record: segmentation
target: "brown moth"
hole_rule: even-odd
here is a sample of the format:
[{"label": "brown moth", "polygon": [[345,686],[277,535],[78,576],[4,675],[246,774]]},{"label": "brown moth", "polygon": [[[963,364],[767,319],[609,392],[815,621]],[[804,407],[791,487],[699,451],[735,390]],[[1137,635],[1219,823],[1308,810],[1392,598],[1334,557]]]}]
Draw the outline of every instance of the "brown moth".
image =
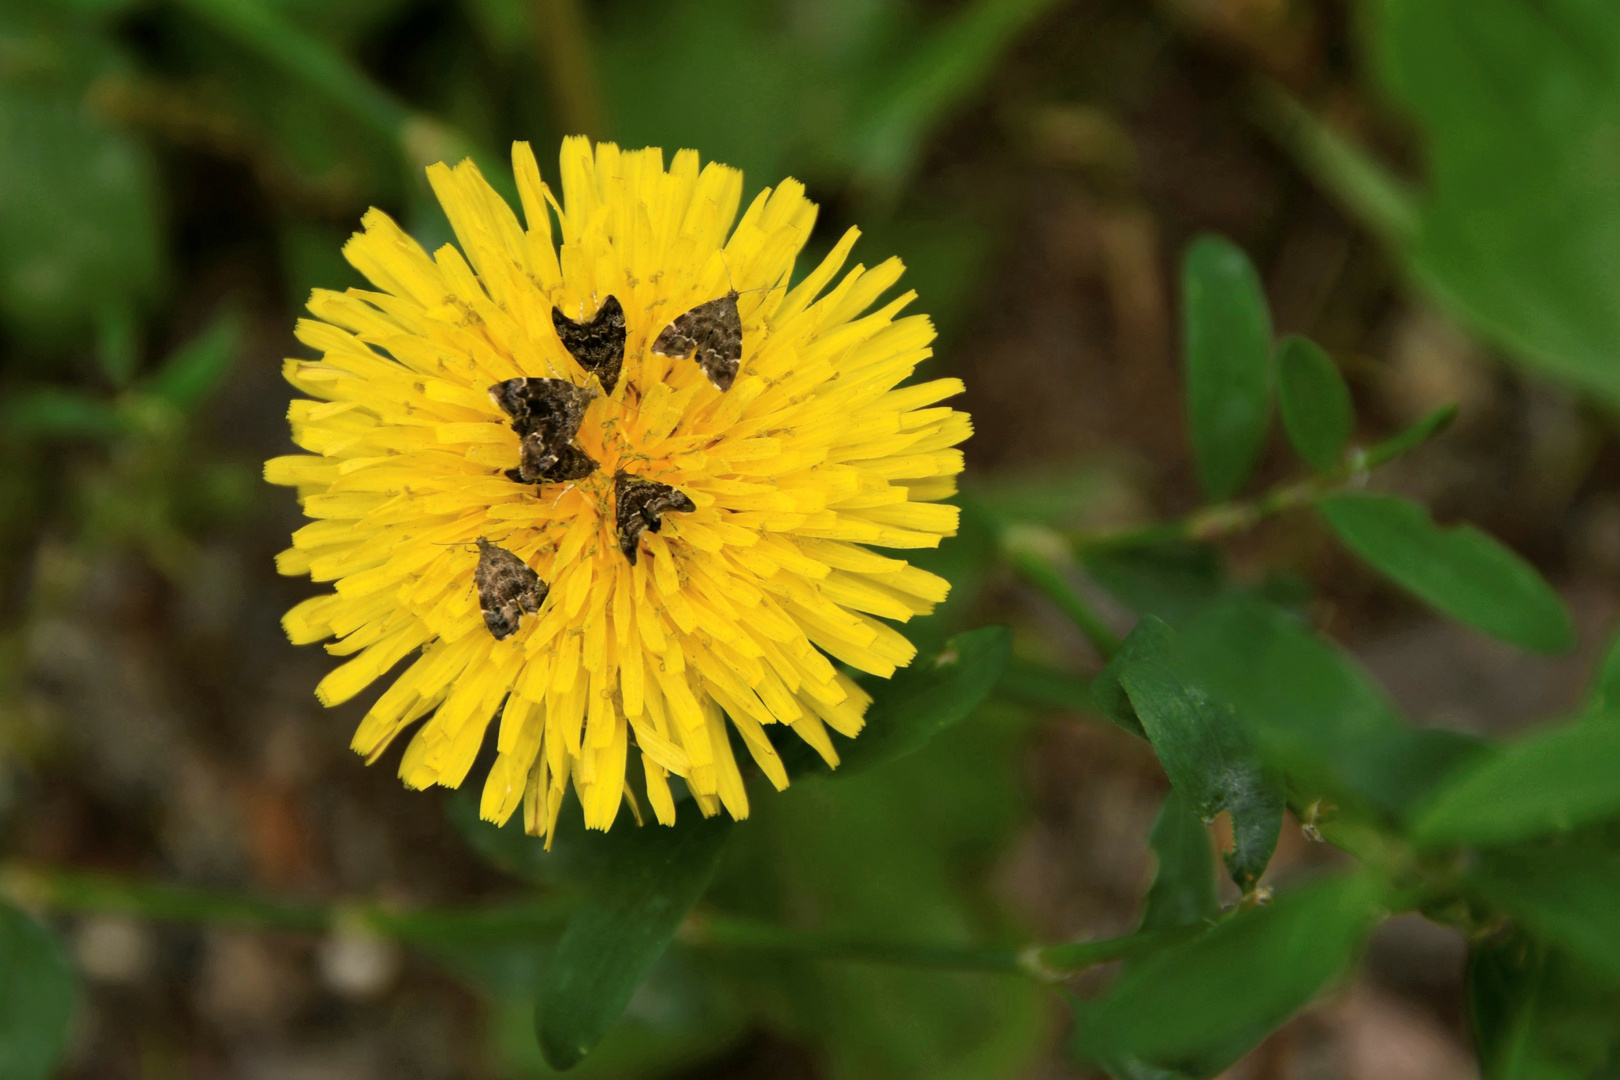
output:
[{"label": "brown moth", "polygon": [[585,478],[598,469],[598,462],[575,444],[570,444],[561,448],[557,455],[555,462],[542,473],[542,478],[547,481],[562,482],[576,481]]},{"label": "brown moth", "polygon": [[549,585],[532,569],[511,552],[481,537],[476,541],[480,554],[474,578],[486,627],[497,640],[502,640],[518,630],[522,614],[536,615],[549,592]]},{"label": "brown moth", "polygon": [[619,379],[625,351],[626,327],[622,306],[615,296],[609,295],[589,322],[572,320],[559,308],[553,307],[552,318],[559,339],[571,356],[588,372],[596,374],[605,392],[611,394]]},{"label": "brown moth", "polygon": [[742,351],[742,325],[737,303],[738,291],[732,288],[723,297],[700,304],[679,316],[657,336],[651,347],[653,353],[682,359],[694,357],[712,383],[723,392],[730,389],[738,372]]},{"label": "brown moth", "polygon": [[687,495],[668,485],[619,470],[614,477],[617,532],[620,548],[631,565],[636,564],[641,534],[645,531],[660,532],[663,514],[667,512],[693,512],[697,507]]},{"label": "brown moth", "polygon": [[[506,473],[516,482],[536,483],[549,479],[578,479],[595,469],[595,461],[571,445],[589,405],[598,395],[594,388],[576,386],[563,379],[545,378],[520,378],[503,381],[488,388],[491,397],[512,419],[511,428],[522,437],[519,467]],[[552,475],[564,456],[570,457],[569,473],[577,472],[584,462],[591,462],[584,472],[564,477]]]}]

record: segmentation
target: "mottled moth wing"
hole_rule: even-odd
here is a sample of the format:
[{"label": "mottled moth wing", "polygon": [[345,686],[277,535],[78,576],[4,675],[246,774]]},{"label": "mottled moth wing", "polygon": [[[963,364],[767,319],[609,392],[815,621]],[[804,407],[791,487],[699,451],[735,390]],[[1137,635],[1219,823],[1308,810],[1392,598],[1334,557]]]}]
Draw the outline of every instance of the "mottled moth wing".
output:
[{"label": "mottled moth wing", "polygon": [[486,627],[498,641],[517,631],[523,614],[537,614],[549,590],[548,584],[514,554],[481,537],[476,541],[480,554],[474,578]]},{"label": "mottled moth wing", "polygon": [[518,378],[490,386],[490,396],[512,419],[511,427],[522,437],[519,466],[514,479],[522,482],[537,483],[544,480],[571,448],[571,443],[581,424],[586,410],[598,394],[593,388],[576,386],[562,379],[546,378]]},{"label": "mottled moth wing", "polygon": [[597,470],[598,464],[594,458],[574,444],[569,444],[561,449],[554,464],[544,471],[543,479],[548,481],[565,482],[580,480]]},{"label": "mottled moth wing", "polygon": [[559,339],[567,351],[587,371],[596,374],[605,392],[612,393],[620,376],[625,351],[626,327],[622,306],[615,296],[609,295],[594,316],[588,323],[571,320],[560,308],[554,307],[552,317]]},{"label": "mottled moth wing", "polygon": [[615,507],[618,539],[621,550],[632,565],[636,564],[641,534],[646,531],[660,532],[663,513],[669,512],[691,513],[697,508],[688,496],[667,484],[635,476],[620,470],[615,476]]},{"label": "mottled moth wing", "polygon": [[700,304],[676,318],[653,342],[652,352],[678,358],[694,358],[712,383],[723,392],[729,390],[739,369],[742,350],[742,327],[737,302],[738,292],[732,289],[723,297]]},{"label": "mottled moth wing", "polygon": [[545,459],[551,463],[541,466],[531,466],[530,447],[539,445],[538,440],[532,436],[525,438],[520,447],[520,457],[526,463],[517,468],[505,470],[505,477],[517,483],[568,482],[583,479],[597,470],[598,462],[575,444],[564,445],[555,455],[547,455]]},{"label": "mottled moth wing", "polygon": [[598,396],[594,388],[577,386],[564,379],[531,377],[507,380],[489,387],[489,394],[499,407],[511,417],[513,430],[522,435],[544,427],[550,437],[559,438],[565,443],[572,440],[582,421],[589,404]]}]

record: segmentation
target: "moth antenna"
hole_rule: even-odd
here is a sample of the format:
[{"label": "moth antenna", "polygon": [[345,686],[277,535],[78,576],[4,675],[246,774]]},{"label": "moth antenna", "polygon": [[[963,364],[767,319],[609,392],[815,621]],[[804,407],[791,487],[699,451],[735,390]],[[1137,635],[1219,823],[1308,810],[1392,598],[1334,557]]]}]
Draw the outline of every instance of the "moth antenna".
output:
[{"label": "moth antenna", "polygon": [[553,502],[551,508],[554,509],[560,501],[562,497],[577,486],[575,482],[569,482],[557,496]]},{"label": "moth antenna", "polygon": [[741,295],[757,291],[768,291],[778,287],[775,285],[768,285],[742,290],[737,290],[729,267],[729,262],[726,258],[724,249],[720,249],[718,253],[727,272],[729,291]]}]

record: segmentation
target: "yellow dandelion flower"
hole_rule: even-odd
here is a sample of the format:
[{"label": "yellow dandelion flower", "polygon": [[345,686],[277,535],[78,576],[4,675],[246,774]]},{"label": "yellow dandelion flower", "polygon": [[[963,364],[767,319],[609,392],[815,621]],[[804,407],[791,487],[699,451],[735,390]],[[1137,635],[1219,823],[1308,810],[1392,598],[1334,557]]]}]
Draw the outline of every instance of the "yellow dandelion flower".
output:
[{"label": "yellow dandelion flower", "polygon": [[[351,745],[370,762],[418,720],[399,770],[408,787],[462,784],[495,722],[498,753],[483,787],[482,816],[503,824],[523,805],[527,831],[550,837],[570,783],[590,828],[609,829],[629,794],[629,752],[637,751],[652,812],[665,825],[676,818],[669,776],[681,777],[703,815],[749,813],[727,723],[778,790],[789,780],[765,727],[782,723],[836,766],[832,732],[856,737],[870,697],[833,662],[886,678],[913,658],[914,646],[886,622],[928,613],[949,589],[941,578],[869,548],[930,548],[957,529],[958,510],[938,501],[954,493],[970,418],[939,403],[964,389],[956,378],[897,388],[932,351],[929,319],[901,315],[913,292],[872,308],[903,272],[897,259],[840,273],[858,233],[852,228],[814,271],[790,288],[790,275],[818,212],[796,180],[759,193],[732,228],[742,198],[741,172],[679,151],[666,170],[660,149],[629,151],[575,137],[562,144],[559,203],[523,142],[512,159],[526,227],[470,162],[427,170],[459,242],[429,254],[382,212],[370,210],[343,253],[376,289],[314,292],[296,336],[321,359],[287,359],[283,373],[302,394],[288,410],[294,441],[308,453],[268,461],[266,480],[296,487],[309,523],[277,559],[280,572],[334,583],[334,591],[297,604],[283,619],[289,638],[347,657],[315,690],[327,706],[345,701],[414,655],[362,720]],[[734,380],[725,369],[727,311],[742,328]]]}]

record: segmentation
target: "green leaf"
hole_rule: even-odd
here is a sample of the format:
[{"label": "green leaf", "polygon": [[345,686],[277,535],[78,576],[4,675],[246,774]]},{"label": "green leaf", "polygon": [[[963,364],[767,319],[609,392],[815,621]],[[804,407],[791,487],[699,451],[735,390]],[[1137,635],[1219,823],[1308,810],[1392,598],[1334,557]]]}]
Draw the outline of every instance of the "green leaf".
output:
[{"label": "green leaf", "polygon": [[1620,812],[1620,724],[1584,722],[1525,736],[1462,771],[1440,790],[1433,804],[1414,823],[1413,838],[1422,843],[1498,844],[1557,830],[1566,830]]},{"label": "green leaf", "polygon": [[1613,256],[1620,247],[1620,148],[1613,136],[1620,119],[1620,7],[1597,0],[1529,4],[1518,0],[1380,0],[1368,6],[1377,72],[1393,95],[1413,112],[1424,134],[1429,189],[1421,204],[1419,232],[1406,255],[1419,281],[1461,316],[1526,363],[1601,395],[1612,404],[1620,400],[1620,269]]},{"label": "green leaf", "polygon": [[1303,459],[1319,472],[1329,471],[1339,463],[1352,432],[1354,417],[1349,391],[1337,367],[1321,347],[1302,336],[1289,336],[1280,343],[1277,356],[1279,408],[1285,431],[1291,444]]},{"label": "green leaf", "polygon": [[1187,402],[1192,442],[1198,471],[1206,496],[1216,501],[1232,498],[1245,483],[1264,445],[1269,419],[1273,376],[1270,317],[1264,292],[1255,270],[1241,249],[1221,237],[1203,236],[1188,249],[1183,264],[1183,292]]},{"label": "green leaf", "polygon": [[192,409],[223,380],[237,356],[241,334],[241,319],[234,311],[228,311],[215,319],[209,328],[171,353],[147,382],[146,390],[184,412]]},{"label": "green leaf", "polygon": [[622,824],[599,840],[609,850],[598,873],[586,887],[581,906],[569,922],[542,977],[537,1004],[537,1031],[542,1052],[552,1067],[565,1070],[585,1058],[625,1008],[635,990],[669,944],[686,913],[708,887],[732,827],[724,815],[705,820],[690,812],[681,815],[674,829],[655,826],[632,828]]},{"label": "green leaf", "polygon": [[1620,633],[1616,633],[1611,639],[1605,651],[1604,658],[1593,686],[1589,692],[1585,705],[1586,714],[1593,717],[1603,718],[1611,722],[1620,720]]},{"label": "green leaf", "polygon": [[21,911],[0,902],[0,1075],[10,1080],[42,1080],[52,1074],[65,1049],[76,995],[73,973],[56,938]]},{"label": "green leaf", "polygon": [[1613,979],[1620,982],[1620,905],[1614,901],[1620,894],[1620,844],[1613,835],[1588,831],[1574,836],[1542,837],[1531,843],[1481,851],[1465,876],[1465,885],[1478,896],[1513,915],[1538,938],[1560,946]]},{"label": "green leaf", "polygon": [[1156,952],[1134,963],[1099,1001],[1076,1006],[1075,1052],[1081,1059],[1099,1064],[1144,1063],[1205,1077],[1219,1071],[1291,1016],[1349,968],[1378,912],[1382,887],[1368,875],[1355,875],[1320,881],[1279,895],[1271,905],[1244,909],[1193,941]]},{"label": "green leaf", "polygon": [[1140,548],[1100,549],[1081,552],[1081,561],[1087,573],[1116,599],[1140,615],[1155,615],[1174,625],[1224,592],[1227,587],[1220,552],[1207,544],[1175,544]]},{"label": "green leaf", "polygon": [[998,698],[1040,708],[1048,708],[1090,713],[1095,709],[1091,696],[1092,680],[1080,674],[1042,664],[1013,658],[998,684],[995,693]]},{"label": "green leaf", "polygon": [[1251,596],[1236,595],[1211,605],[1182,624],[1176,642],[1174,662],[1211,694],[1231,705],[1255,738],[1265,761],[1284,775],[1301,801],[1327,797],[1341,810],[1397,821],[1422,802],[1440,781],[1481,748],[1477,740],[1450,732],[1409,728],[1373,681],[1345,653],[1318,637],[1291,615]]},{"label": "green leaf", "polygon": [[1446,529],[1436,527],[1420,505],[1392,496],[1367,493],[1342,493],[1324,497],[1317,506],[1326,522],[1345,545],[1385,576],[1441,612],[1494,637],[1532,651],[1551,653],[1569,650],[1575,642],[1574,624],[1561,598],[1529,563],[1484,533],[1466,524]]},{"label": "green leaf", "polygon": [[[566,1076],[574,1080],[651,1080],[687,1074],[720,1057],[750,1034],[746,1015],[726,987],[707,987],[699,978],[662,978],[669,956],[653,972],[623,1018],[584,1061],[564,1072],[548,1066],[534,1039],[534,1000],[521,994],[495,998],[489,1015],[488,1040],[498,1065],[497,1076],[520,1080]],[[646,1008],[641,1008],[643,996],[648,999]]]},{"label": "green leaf", "polygon": [[1186,679],[1174,666],[1175,634],[1163,621],[1151,615],[1143,617],[1092,685],[1092,699],[1100,710],[1125,729],[1150,740],[1173,786],[1187,801],[1189,809],[1207,822],[1223,810],[1232,814],[1236,844],[1226,863],[1235,880],[1246,889],[1258,879],[1275,847],[1283,806],[1281,790],[1264,774],[1249,735],[1223,702],[1211,699],[1203,687]]},{"label": "green leaf", "polygon": [[108,402],[63,387],[41,387],[15,393],[0,403],[0,435],[17,438],[76,438],[109,439],[123,433],[126,425],[117,408]]},{"label": "green leaf", "polygon": [[1188,1080],[1185,1073],[1164,1069],[1133,1060],[1108,1062],[1105,1070],[1113,1080]]},{"label": "green leaf", "polygon": [[[92,79],[122,66],[113,48],[99,33],[35,26],[6,41],[17,54],[11,66],[22,74],[0,86],[0,188],[0,318],[25,337],[50,342],[89,337],[95,314],[110,307],[133,307],[151,298],[164,278],[155,166],[143,145],[103,123],[82,100]],[[67,72],[60,82],[28,70],[32,64],[49,73]],[[26,6],[15,6],[19,15],[32,17]]]},{"label": "green leaf", "polygon": [[1146,659],[1161,657],[1167,652],[1172,635],[1170,628],[1159,617],[1148,615],[1140,619],[1115,655],[1096,677],[1091,688],[1092,701],[1102,713],[1133,734],[1147,740],[1148,735],[1121,680],[1122,674],[1131,666]]},{"label": "green leaf", "polygon": [[1011,634],[1005,627],[991,626],[963,632],[947,642],[945,648],[933,657],[920,658],[888,680],[870,684],[873,700],[867,711],[866,725],[856,739],[840,746],[841,762],[834,775],[851,776],[913,753],[969,715],[991,694],[1010,660]]},{"label": "green leaf", "polygon": [[925,138],[948,110],[970,96],[991,74],[1009,46],[1036,19],[1054,5],[1052,0],[971,0],[914,45],[901,64],[889,66],[886,82],[859,110],[860,115],[852,129],[852,151],[856,180],[890,194],[896,190],[915,160]]},{"label": "green leaf", "polygon": [[1172,790],[1166,797],[1150,834],[1150,844],[1157,861],[1157,868],[1146,898],[1138,931],[1152,931],[1214,921],[1220,914],[1212,865],[1210,834],[1177,791]]},{"label": "green leaf", "polygon": [[446,815],[463,839],[488,864],[515,877],[540,886],[576,889],[599,874],[614,845],[601,834],[586,829],[577,803],[570,796],[558,818],[549,851],[543,839],[526,834],[520,815],[515,815],[502,827],[481,819],[477,789],[465,785],[446,798]]},{"label": "green leaf", "polygon": [[[1027,939],[1005,914],[984,868],[993,864],[1030,819],[1022,775],[1032,725],[991,701],[980,708],[986,722],[960,723],[911,756],[836,783],[800,783],[755,800],[749,821],[737,833],[706,902],[725,912],[853,940],[978,945]],[[1031,981],[994,974],[963,973],[716,951],[704,957],[723,961],[764,1025],[812,1048],[828,1080],[977,1080],[1028,1075],[1050,1043],[1050,1018],[1044,990]]]},{"label": "green leaf", "polygon": [[1282,792],[1264,770],[1246,729],[1237,721],[1230,706],[1212,699],[1201,687],[1188,682],[1167,665],[1150,659],[1130,664],[1120,672],[1120,680],[1170,780],[1195,814],[1207,823],[1223,810],[1231,815],[1235,849],[1225,858],[1231,877],[1246,890],[1251,889],[1265,869],[1278,839],[1284,808]]},{"label": "green leaf", "polygon": [[121,390],[127,387],[134,377],[139,361],[140,337],[142,330],[135,312],[129,304],[116,301],[102,306],[96,313],[96,334],[95,355],[102,372],[113,386]]},{"label": "green leaf", "polygon": [[1567,954],[1517,932],[1497,940],[1478,943],[1469,951],[1468,988],[1472,1027],[1484,1080],[1588,1080],[1610,1059],[1620,1041],[1620,986],[1598,977]]},{"label": "green leaf", "polygon": [[286,17],[279,4],[241,4],[226,0],[183,0],[181,5],[194,17],[205,22],[279,68],[281,74],[319,91],[326,99],[325,104],[340,108],[381,136],[404,140],[405,128],[411,116],[407,107],[375,82],[335,46],[311,32],[307,21]]}]

